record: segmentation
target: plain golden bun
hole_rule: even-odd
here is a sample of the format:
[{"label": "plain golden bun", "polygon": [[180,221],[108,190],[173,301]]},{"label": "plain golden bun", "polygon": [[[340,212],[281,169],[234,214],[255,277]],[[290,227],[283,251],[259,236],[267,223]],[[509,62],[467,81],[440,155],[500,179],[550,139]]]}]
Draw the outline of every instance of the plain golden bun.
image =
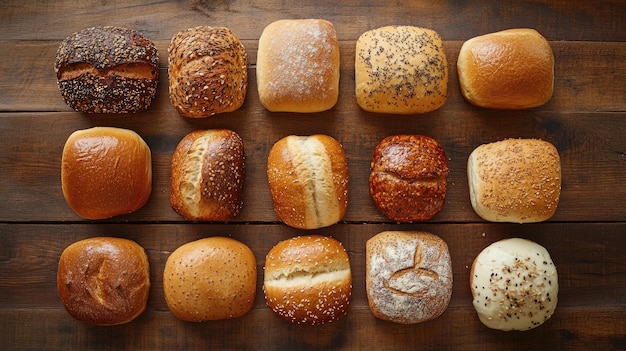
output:
[{"label": "plain golden bun", "polygon": [[333,107],[338,101],[340,55],[338,42],[334,26],[329,21],[318,19],[293,19],[276,21],[266,26],[260,37],[257,55],[256,74],[259,98],[262,105],[268,110],[274,112],[298,112],[305,113],[325,111]]},{"label": "plain golden bun", "polygon": [[210,237],[190,242],[178,247],[168,258],[165,265],[163,276],[163,285],[166,303],[174,316],[184,321],[197,322],[226,319],[239,317],[245,314],[252,308],[256,294],[257,269],[255,256],[249,247],[234,239],[226,237]]},{"label": "plain golden bun", "polygon": [[329,136],[320,134],[309,136],[288,136],[275,143],[269,153],[267,171],[270,191],[276,213],[282,222],[298,229],[315,229],[332,225],[340,221],[343,217],[347,208],[348,197],[349,179],[347,162],[343,148],[338,141]]},{"label": "plain golden bun", "polygon": [[476,213],[485,220],[495,222],[503,222],[524,223],[545,221],[552,217],[556,211],[560,196],[561,184],[561,167],[559,154],[555,146],[548,142],[536,139],[506,139],[501,141],[482,145],[476,148],[469,156],[467,168],[471,204]]},{"label": "plain golden bun", "polygon": [[57,283],[58,293],[63,304],[68,313],[78,320],[86,323],[98,325],[116,325],[130,322],[142,313],[146,309],[150,286],[149,265],[148,258],[143,248],[135,242],[127,239],[108,237],[95,237],[76,242],[67,247],[62,253],[59,262],[57,274]]},{"label": "plain golden bun", "polygon": [[434,30],[410,26],[387,26],[368,31],[362,34],[357,41],[356,47],[355,68],[356,97],[358,105],[364,110],[369,112],[399,114],[414,114],[430,112],[443,106],[447,100],[448,88],[448,64],[441,37]]},{"label": "plain golden bun", "polygon": [[388,231],[379,233],[366,242],[366,286],[368,302],[371,310],[376,317],[388,321],[405,324],[421,323],[439,317],[446,309],[452,296],[453,276],[451,259],[446,242],[437,236],[426,232],[408,231]]},{"label": "plain golden bun", "polygon": [[243,45],[238,38],[230,29],[222,27],[198,26],[176,33],[171,40],[168,49],[169,79],[169,95],[172,106],[183,116],[193,118],[201,118],[211,116],[215,114],[235,111],[243,104],[246,96],[248,83],[248,67],[247,54]]},{"label": "plain golden bun", "polygon": [[370,194],[378,210],[394,221],[401,222],[414,222],[428,220],[437,214],[443,207],[446,195],[447,181],[449,170],[445,153],[437,141],[430,137],[419,135],[393,135],[382,140],[376,147],[374,151],[369,179]]},{"label": "plain golden bun", "polygon": [[72,34],[61,43],[56,53],[54,69],[57,77],[59,90],[66,103],[76,111],[90,113],[133,113],[145,110],[150,106],[155,95],[158,81],[158,54],[155,45],[143,35],[131,29],[109,26],[87,28]]},{"label": "plain golden bun", "polygon": [[471,268],[470,283],[473,300],[473,304],[481,322],[489,328],[506,331],[515,330],[524,331],[538,327],[548,320],[553,314],[557,305],[558,295],[558,277],[556,268],[547,250],[540,245],[529,240],[516,238],[502,240],[494,243],[485,248],[475,259]]},{"label": "plain golden bun", "polygon": [[87,219],[103,219],[133,212],[142,207],[150,198],[152,183],[152,172],[151,153],[149,147],[139,135],[133,131],[125,129],[110,127],[96,127],[76,131],[68,137],[63,150],[61,172],[62,188],[65,199],[72,209],[80,216]]},{"label": "plain golden bun", "polygon": [[458,58],[457,67],[461,92],[465,99],[472,104],[480,107],[502,109],[525,109],[541,106],[550,100],[553,94],[554,78],[554,58],[552,50],[546,39],[534,29],[516,28],[483,35],[467,40],[461,47]]},{"label": "plain golden bun", "polygon": [[307,325],[318,325],[336,321],[347,314],[352,292],[352,278],[348,254],[340,242],[333,238],[316,235],[294,237],[280,242],[270,250],[266,257],[264,283],[264,291],[267,304],[276,314],[288,322]]},{"label": "plain golden bun", "polygon": [[224,221],[230,219],[239,213],[243,204],[242,195],[244,171],[244,149],[243,142],[239,135],[233,131],[224,129],[197,130],[190,133],[181,140],[176,148],[172,157],[170,201],[172,208],[180,215],[191,220],[216,221]]}]

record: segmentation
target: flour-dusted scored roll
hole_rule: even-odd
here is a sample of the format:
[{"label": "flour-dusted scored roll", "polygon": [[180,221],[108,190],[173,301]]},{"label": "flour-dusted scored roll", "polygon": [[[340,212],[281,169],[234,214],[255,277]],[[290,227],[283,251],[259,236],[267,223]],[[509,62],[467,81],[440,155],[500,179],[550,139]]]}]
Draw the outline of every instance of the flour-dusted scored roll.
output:
[{"label": "flour-dusted scored roll", "polygon": [[268,110],[274,112],[295,112],[308,113],[324,111],[330,109],[337,103],[339,91],[340,59],[339,47],[335,29],[332,23],[321,19],[278,20],[266,26],[260,37],[257,56],[256,73],[259,98],[262,105]]},{"label": "flour-dusted scored roll", "polygon": [[86,323],[98,325],[115,325],[127,323],[139,316],[146,309],[150,286],[150,274],[148,258],[143,247],[133,241],[127,239],[110,237],[96,237],[78,241],[68,246],[62,253],[59,260],[57,275],[57,285],[58,293],[66,311],[76,319]]},{"label": "flour-dusted scored roll", "polygon": [[176,33],[171,40],[168,49],[169,77],[169,95],[171,104],[183,116],[193,118],[202,118],[211,116],[216,114],[235,111],[243,105],[247,93],[248,81],[248,67],[247,54],[243,45],[236,35],[229,28],[221,27],[199,26]]},{"label": "flour-dusted scored roll", "polygon": [[234,131],[224,129],[195,130],[184,137],[179,143],[172,156],[171,173],[170,204],[175,211],[182,216],[190,220],[223,221],[230,219],[239,213],[243,204],[242,196],[244,175],[244,146],[241,137]]},{"label": "flour-dusted scored roll", "polygon": [[309,235],[291,238],[278,243],[267,253],[264,271],[264,290],[266,302],[273,312],[290,323],[309,325],[318,325],[333,322],[345,316],[348,312],[352,290],[352,276],[349,257],[342,244],[334,238],[317,235]]},{"label": "flour-dusted scored roll", "polygon": [[173,315],[184,321],[197,322],[235,318],[245,315],[253,306],[256,294],[257,272],[256,259],[251,249],[243,243],[232,238],[216,236],[197,240],[184,244],[171,253],[166,262],[163,275],[163,286],[166,302]]},{"label": "flour-dusted scored roll", "polygon": [[135,30],[120,27],[106,26],[104,27],[90,27],[74,33],[62,41],[56,53],[54,68],[57,78],[59,90],[66,103],[76,111],[90,113],[132,113],[146,110],[151,104],[156,94],[158,79],[158,53],[153,43],[143,35]]},{"label": "flour-dusted scored roll", "polygon": [[87,219],[104,219],[133,212],[144,206],[150,197],[152,186],[152,171],[151,152],[148,145],[136,132],[126,129],[110,127],[95,127],[76,131],[69,136],[65,144],[62,155],[61,176],[63,195],[70,207],[80,216]]},{"label": "flour-dusted scored roll", "polygon": [[348,200],[349,177],[346,157],[343,148],[339,142],[331,137],[326,135],[317,134],[309,136],[288,136],[275,143],[269,153],[267,171],[270,191],[276,213],[282,222],[290,226],[301,229],[315,229],[332,225],[341,220],[346,212]]},{"label": "flour-dusted scored roll", "polygon": [[489,328],[506,331],[515,330],[524,331],[538,327],[552,317],[557,305],[559,288],[557,271],[548,251],[543,246],[529,240],[518,238],[511,238],[498,241],[490,245],[477,255],[471,268],[470,283],[474,306],[481,322]]},{"label": "flour-dusted scored roll", "polygon": [[461,92],[465,99],[472,104],[480,107],[502,109],[525,109],[541,106],[550,100],[553,94],[554,80],[554,55],[548,42],[537,30],[526,28],[515,28],[487,34],[469,39],[461,47],[457,62],[457,68]]},{"label": "flour-dusted scored roll", "polygon": [[467,168],[471,203],[476,213],[485,220],[495,222],[503,222],[524,223],[545,221],[552,217],[556,211],[559,201],[561,189],[561,166],[559,153],[555,146],[549,142],[537,139],[506,139],[501,141],[485,144],[478,147],[469,155]]},{"label": "flour-dusted scored roll", "polygon": [[443,42],[438,33],[431,29],[408,26],[387,26],[365,32],[359,38],[356,45],[355,66],[356,100],[362,109],[369,112],[400,114],[414,114],[430,112],[443,106],[447,100],[448,90],[448,62],[443,47]]},{"label": "flour-dusted scored roll", "polygon": [[435,139],[421,135],[393,135],[382,140],[375,148],[371,165],[371,171],[369,179],[370,194],[377,208],[389,218],[399,222],[411,222],[424,221],[432,218],[442,209],[445,200],[449,170],[446,156],[444,150]]},{"label": "flour-dusted scored roll", "polygon": [[405,324],[410,324],[424,322],[439,317],[446,309],[452,296],[453,276],[451,259],[446,242],[436,235],[427,232],[407,231],[385,231],[374,236],[366,242],[366,286],[368,302],[371,310],[376,317],[388,321]]}]

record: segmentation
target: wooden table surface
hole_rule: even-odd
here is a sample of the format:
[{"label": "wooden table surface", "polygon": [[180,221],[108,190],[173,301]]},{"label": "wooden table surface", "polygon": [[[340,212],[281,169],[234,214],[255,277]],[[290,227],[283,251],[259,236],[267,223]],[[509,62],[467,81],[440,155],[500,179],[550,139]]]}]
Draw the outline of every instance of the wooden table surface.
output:
[{"label": "wooden table surface", "polygon": [[[4,0],[0,12],[0,279],[0,346],[6,350],[107,349],[217,349],[268,350],[360,349],[389,350],[414,349],[515,349],[626,350],[626,33],[626,3],[620,0],[595,2],[583,1],[359,1],[302,2],[269,0],[235,1],[32,1]],[[70,110],[59,94],[53,69],[55,52],[61,41],[75,31],[97,25],[114,25],[137,29],[156,43],[160,58],[160,83],[155,101],[148,111],[132,115],[87,115]],[[432,28],[442,36],[450,70],[449,99],[441,109],[424,115],[397,116],[366,113],[357,106],[354,94],[354,51],[356,39],[365,31],[392,23]],[[136,130],[146,141],[153,152],[153,191],[148,204],[137,212],[108,220],[89,221],[78,218],[63,199],[60,180],[60,162],[64,142],[73,131],[94,126],[114,126]],[[365,241],[380,231],[393,229],[430,231],[448,242],[453,260],[454,286],[450,306],[439,318],[422,324],[400,325],[375,319],[368,308],[365,287]],[[341,71],[339,103],[330,111],[313,114],[271,113],[263,109],[258,99],[255,72],[258,39],[264,27],[275,20],[290,18],[324,18],[334,23],[340,43]],[[97,327],[78,322],[65,312],[56,291],[56,267],[62,250],[74,241],[95,236],[119,236],[137,241],[148,251],[152,283],[147,310],[133,322],[115,327]],[[562,195],[556,215],[547,222],[532,224],[499,224],[482,221],[473,211],[469,200],[466,165],[470,152],[480,144],[517,137],[542,138],[557,146],[562,160]],[[341,241],[348,250],[353,273],[353,298],[347,317],[337,322],[317,327],[292,326],[275,316],[265,304],[262,287],[264,256],[279,240],[310,233],[329,235]],[[475,256],[488,244],[507,237],[526,237],[548,248],[558,268],[560,289],[558,306],[553,317],[541,327],[525,332],[500,332],[483,327],[474,311],[469,285],[469,268]],[[456,61],[461,44],[471,37],[513,27],[532,27],[545,35],[555,54],[555,95],[546,105],[526,111],[498,111],[473,107],[463,100],[458,87]],[[194,239],[217,235],[231,236],[251,246],[258,263],[258,288],[254,308],[245,316],[230,320],[199,323],[180,322],[169,312],[163,296],[162,272],[168,255],[179,246]],[[350,169],[350,193],[348,210],[341,223],[315,231],[296,230],[280,223],[273,210],[266,177],[266,158],[273,143],[287,135],[330,134],[344,145]],[[174,33],[198,25],[227,26],[240,37],[249,55],[249,88],[245,104],[235,112],[198,120],[182,118],[170,105],[167,93],[167,46]],[[244,187],[244,209],[229,223],[191,223],[178,216],[169,205],[170,158],[179,140],[192,129],[230,128],[244,139],[247,172]],[[377,212],[368,194],[369,165],[373,149],[385,136],[403,133],[425,134],[437,139],[446,151],[450,168],[447,197],[443,210],[429,222],[411,224],[395,224]]]}]

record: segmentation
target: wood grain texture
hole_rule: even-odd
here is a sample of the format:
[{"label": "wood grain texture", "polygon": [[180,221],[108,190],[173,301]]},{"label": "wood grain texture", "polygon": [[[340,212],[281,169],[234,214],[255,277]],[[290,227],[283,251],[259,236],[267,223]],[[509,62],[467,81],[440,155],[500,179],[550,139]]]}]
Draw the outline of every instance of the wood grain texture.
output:
[{"label": "wood grain texture", "polygon": [[[369,1],[357,0],[302,3],[282,0],[84,1],[29,2],[5,0],[0,15],[0,213],[0,349],[15,350],[191,349],[270,350],[428,349],[525,350],[539,348],[570,350],[626,350],[626,138],[626,3],[619,0],[598,2],[570,1]],[[347,317],[335,323],[315,328],[290,325],[274,315],[264,302],[262,284],[265,255],[280,240],[310,232],[281,225],[273,209],[266,176],[267,154],[274,143],[288,134],[308,135],[318,133],[331,135],[343,144],[348,160],[350,183],[348,210],[341,223],[313,232],[338,238],[348,250],[353,272],[353,298]],[[160,82],[155,101],[148,111],[132,115],[80,114],[69,109],[58,92],[53,66],[57,46],[72,32],[94,25],[117,25],[137,29],[155,42],[160,56]],[[441,109],[424,115],[402,116],[364,113],[354,98],[354,50],[357,38],[366,30],[389,24],[407,24],[433,28],[442,36],[450,67],[449,99]],[[64,142],[73,131],[95,126],[113,126],[136,130],[150,146],[153,158],[153,193],[147,205],[135,213],[100,221],[86,221],[75,215],[63,199],[59,169]],[[402,325],[377,320],[369,310],[365,289],[365,241],[383,230],[424,230],[442,237],[450,245],[455,283],[451,303],[442,316],[424,324]],[[313,114],[269,113],[259,104],[255,74],[258,37],[267,24],[283,18],[325,18],[335,25],[340,42],[341,64],[340,92],[338,104],[329,111]],[[135,240],[146,249],[151,265],[152,286],[146,312],[129,324],[111,327],[95,327],[78,322],[65,312],[56,292],[56,270],[61,251],[75,241],[94,236],[118,236]],[[470,152],[482,143],[517,137],[552,141],[561,155],[563,175],[562,196],[555,216],[547,222],[523,225],[485,222],[473,212],[469,198],[466,165]],[[481,325],[470,302],[469,269],[475,256],[490,243],[508,237],[524,237],[545,245],[558,267],[560,288],[558,310],[545,325],[527,332],[497,332]],[[534,27],[549,40],[556,62],[554,96],[546,105],[526,111],[500,111],[475,108],[464,101],[458,87],[456,61],[462,42],[474,36],[512,27]],[[188,323],[177,320],[168,310],[163,294],[162,273],[168,255],[177,247],[192,240],[215,235],[231,236],[249,245],[258,259],[257,295],[252,312],[238,319],[203,323]],[[167,46],[175,32],[197,25],[226,25],[241,38],[250,58],[248,94],[243,106],[235,112],[198,120],[182,118],[169,103],[167,83]],[[178,141],[194,129],[229,128],[243,136],[246,161],[243,211],[228,223],[192,223],[175,214],[169,203],[170,160]],[[447,155],[450,171],[446,201],[442,211],[427,223],[395,224],[378,212],[368,194],[368,180],[373,149],[384,137],[405,133],[424,134],[439,140]]]}]

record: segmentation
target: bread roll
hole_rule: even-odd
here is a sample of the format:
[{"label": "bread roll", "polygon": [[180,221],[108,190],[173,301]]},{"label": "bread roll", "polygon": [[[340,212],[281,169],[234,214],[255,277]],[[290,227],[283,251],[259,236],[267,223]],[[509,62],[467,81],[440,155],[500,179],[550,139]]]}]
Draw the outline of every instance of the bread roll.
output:
[{"label": "bread roll", "polygon": [[76,242],[67,247],[60,256],[57,274],[57,283],[58,293],[63,304],[68,313],[78,320],[86,323],[98,325],[114,325],[127,323],[139,316],[146,309],[150,286],[149,265],[148,258],[143,248],[135,242],[127,239],[108,237],[95,237]]},{"label": "bread roll", "polygon": [[443,106],[447,100],[448,88],[448,65],[441,38],[438,33],[430,29],[407,26],[387,26],[368,31],[362,34],[357,41],[356,47],[355,68],[356,98],[359,105],[362,109],[369,112],[399,114],[416,114],[430,112]]},{"label": "bread roll", "polygon": [[103,219],[133,212],[144,206],[151,194],[152,174],[151,152],[148,146],[138,134],[131,130],[109,127],[95,127],[90,129],[78,130],[71,134],[67,140],[63,149],[61,173],[63,195],[70,207],[80,216],[87,219]]},{"label": "bread roll", "polygon": [[218,221],[225,221],[237,215],[243,206],[242,194],[244,171],[244,149],[243,142],[239,135],[233,131],[222,129],[214,130],[196,130],[185,136],[179,143],[172,156],[170,201],[173,209],[182,216],[191,220]]},{"label": "bread roll", "polygon": [[532,329],[542,324],[552,316],[556,308],[558,297],[558,277],[556,268],[547,250],[539,244],[525,239],[511,238],[496,242],[485,248],[475,259],[471,268],[470,283],[474,306],[482,323],[490,328],[506,331],[515,330],[523,331]]},{"label": "bread roll", "polygon": [[76,111],[90,113],[130,113],[144,111],[150,106],[155,95],[158,81],[158,53],[153,43],[143,35],[131,29],[109,26],[87,28],[72,34],[61,43],[56,53],[54,69],[57,77],[59,90],[66,103]]},{"label": "bread roll", "polygon": [[483,35],[467,40],[461,47],[458,58],[457,67],[461,92],[465,99],[472,104],[480,107],[500,109],[525,109],[541,106],[550,100],[553,94],[554,78],[554,56],[549,44],[545,38],[534,29],[516,28]]},{"label": "bread roll", "polygon": [[550,142],[534,139],[506,139],[500,141],[479,146],[470,155],[468,161],[468,176],[471,204],[476,213],[485,220],[495,222],[503,222],[524,223],[545,221],[552,217],[556,211],[559,200],[561,187],[561,171],[560,158],[557,150]]},{"label": "bread roll", "polygon": [[349,257],[341,243],[333,238],[315,235],[297,237],[282,241],[272,248],[267,255],[265,265],[264,288],[265,298],[268,305],[278,316],[291,323],[310,325],[318,325],[336,321],[347,314],[351,298],[352,280]]},{"label": "bread roll", "polygon": [[279,20],[268,25],[260,35],[256,69],[258,92],[261,103],[267,110],[274,112],[298,112],[305,113],[326,111],[331,108],[337,103],[339,90],[339,77],[340,55],[338,43],[334,26],[328,21],[317,19],[303,19],[299,20]]},{"label": "bread roll", "polygon": [[329,136],[320,134],[309,136],[288,136],[278,141],[269,152],[267,170],[269,185],[275,211],[281,221],[290,226],[301,229],[315,229],[332,225],[340,221],[343,217],[347,208],[349,180],[347,161],[341,144]]},{"label": "bread roll", "polygon": [[219,27],[199,26],[179,32],[173,36],[168,48],[169,78],[169,95],[171,104],[183,116],[193,118],[201,118],[211,116],[219,113],[232,112],[241,107],[247,94],[248,76],[247,54],[243,45],[234,33],[229,28]]},{"label": "bread roll", "polygon": [[388,321],[405,324],[410,324],[424,322],[438,317],[446,310],[452,295],[453,276],[451,259],[446,242],[437,236],[426,232],[402,231],[384,231],[369,239],[366,243],[366,286],[368,302],[371,310],[376,317]]},{"label": "bread roll", "polygon": [[210,237],[187,243],[176,249],[168,258],[165,265],[163,277],[163,285],[166,303],[174,316],[185,321],[196,322],[234,318],[242,316],[252,308],[256,294],[257,269],[255,256],[248,246],[234,239],[225,237]]},{"label": "bread roll", "polygon": [[429,220],[442,209],[445,199],[449,169],[444,151],[436,140],[427,136],[417,135],[394,135],[383,139],[374,150],[369,181],[370,194],[378,209],[389,218],[398,222],[413,222]]}]

